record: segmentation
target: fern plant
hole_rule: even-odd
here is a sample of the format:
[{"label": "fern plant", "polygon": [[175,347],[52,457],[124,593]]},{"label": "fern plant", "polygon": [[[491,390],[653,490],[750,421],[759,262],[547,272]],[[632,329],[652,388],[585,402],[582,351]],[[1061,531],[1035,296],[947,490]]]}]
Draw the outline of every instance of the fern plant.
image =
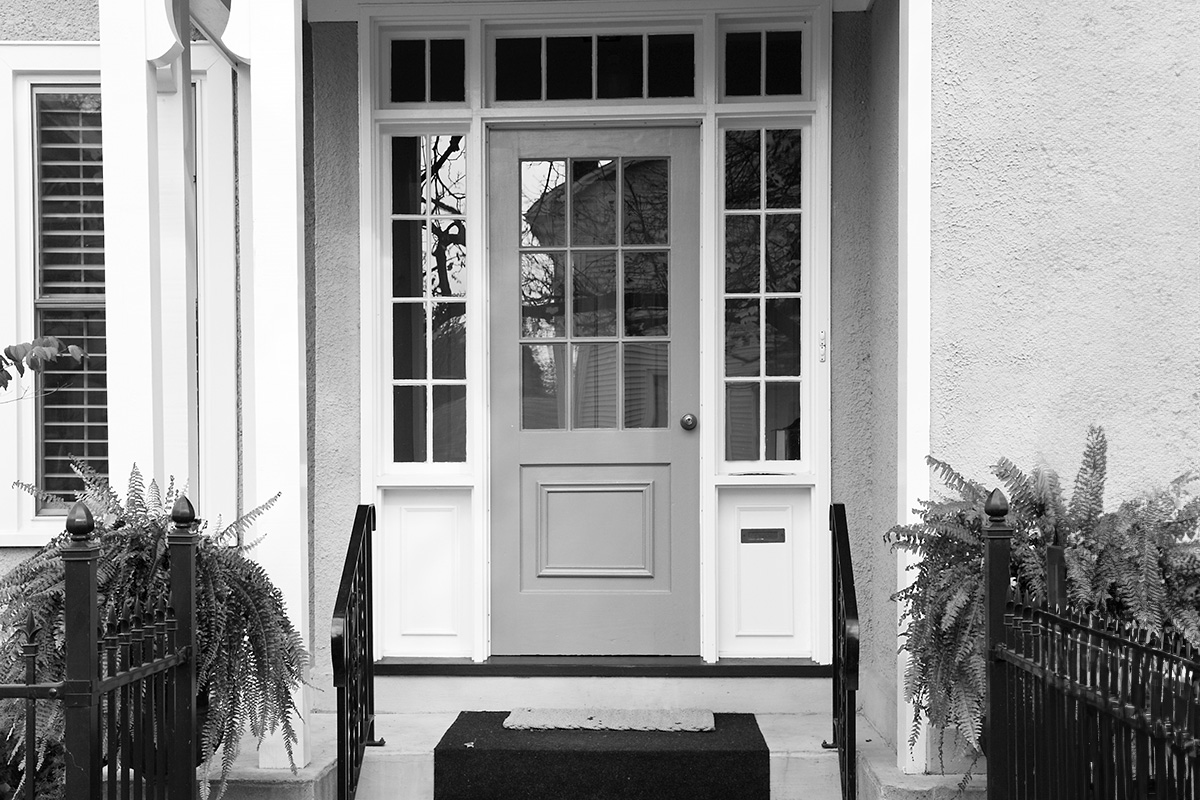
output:
[{"label": "fern plant", "polygon": [[[1114,513],[1103,512],[1108,444],[1102,428],[1091,426],[1069,503],[1054,471],[1043,464],[1027,472],[1003,457],[990,470],[1001,482],[1010,500],[1012,582],[1020,590],[1033,598],[1046,596],[1045,549],[1050,544],[1064,545],[1070,603],[1077,610],[1090,611],[1136,623],[1154,633],[1177,629],[1194,645],[1200,646],[1200,497],[1192,498],[1187,489],[1196,479],[1187,473],[1163,489],[1123,503]],[[926,460],[953,495],[945,500],[920,502],[918,523],[892,528],[884,537],[893,547],[918,556],[913,584],[892,596],[905,605],[902,649],[910,655],[905,677],[905,695],[915,708],[908,746],[914,746],[925,718],[939,736],[939,751],[945,729],[955,726],[978,756],[986,698],[985,617],[983,586],[985,488],[932,456]]]},{"label": "fern plant", "polygon": [[[196,555],[197,690],[209,698],[208,716],[198,734],[206,775],[219,747],[222,754],[217,799],[224,793],[227,778],[246,730],[261,743],[266,734],[281,731],[290,760],[295,742],[293,690],[301,684],[309,656],[287,614],[282,594],[261,566],[247,556],[257,542],[239,544],[250,525],[275,504],[278,495],[229,524],[206,536],[206,523],[198,522],[200,535]],[[72,464],[85,485],[78,497],[92,511],[101,552],[97,568],[100,621],[116,621],[169,605],[169,571],[167,535],[173,526],[169,513],[179,493],[171,483],[163,493],[153,480],[147,487],[135,465],[123,502],[106,481],[82,462]],[[38,680],[60,681],[64,673],[64,573],[61,553],[69,538],[65,531],[0,579],[0,682],[23,682],[24,668],[20,656],[29,618],[39,630]],[[38,753],[61,753],[63,718],[61,703],[39,702]],[[17,760],[23,753],[23,701],[4,701],[0,703],[0,730],[7,732],[10,751]],[[17,484],[38,498],[55,499],[33,486]]]}]

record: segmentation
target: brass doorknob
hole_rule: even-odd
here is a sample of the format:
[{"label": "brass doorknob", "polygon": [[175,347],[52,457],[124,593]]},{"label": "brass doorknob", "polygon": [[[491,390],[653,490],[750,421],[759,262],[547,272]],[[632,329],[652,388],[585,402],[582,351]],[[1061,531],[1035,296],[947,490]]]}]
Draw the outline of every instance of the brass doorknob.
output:
[{"label": "brass doorknob", "polygon": [[696,428],[698,423],[698,419],[695,414],[687,413],[680,418],[680,425],[685,430],[690,431]]}]

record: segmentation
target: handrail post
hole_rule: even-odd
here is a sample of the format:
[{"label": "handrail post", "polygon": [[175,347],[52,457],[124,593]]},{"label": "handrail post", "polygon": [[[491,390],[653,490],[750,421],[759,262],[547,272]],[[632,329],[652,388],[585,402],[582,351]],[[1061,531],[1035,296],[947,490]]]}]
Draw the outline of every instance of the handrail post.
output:
[{"label": "handrail post", "polygon": [[[100,765],[100,711],[96,689],[98,681],[98,632],[97,571],[100,549],[98,542],[92,538],[94,520],[88,507],[80,502],[71,507],[65,524],[71,540],[63,548],[65,589],[64,608],[65,638],[65,673],[64,696],[66,766],[65,795],[73,800],[99,800],[101,796]],[[31,780],[34,771],[27,767]]]},{"label": "handrail post", "polygon": [[180,494],[172,509],[173,528],[167,535],[170,557],[170,596],[177,623],[176,645],[187,656],[175,669],[174,728],[169,734],[171,744],[170,797],[192,800],[196,797],[197,785],[195,774],[197,665],[195,611],[196,553],[199,536],[192,527],[196,517],[193,507],[185,495]]},{"label": "handrail post", "polygon": [[1009,507],[1007,499],[999,489],[994,489],[985,502],[986,521],[983,526],[986,540],[984,565],[988,696],[987,707],[987,800],[1010,800],[1010,766],[1008,749],[1008,700],[1005,682],[1005,665],[997,653],[1004,640],[1004,617],[1010,589],[1010,552],[1013,529],[1005,520]]},{"label": "handrail post", "polygon": [[365,735],[367,742],[371,744],[383,744],[375,738],[374,724],[375,718],[374,667],[375,652],[374,645],[372,543],[376,526],[376,513],[374,505],[370,505],[368,513],[367,525],[363,538],[364,560],[365,628],[366,644],[365,673],[365,689],[368,725]]}]

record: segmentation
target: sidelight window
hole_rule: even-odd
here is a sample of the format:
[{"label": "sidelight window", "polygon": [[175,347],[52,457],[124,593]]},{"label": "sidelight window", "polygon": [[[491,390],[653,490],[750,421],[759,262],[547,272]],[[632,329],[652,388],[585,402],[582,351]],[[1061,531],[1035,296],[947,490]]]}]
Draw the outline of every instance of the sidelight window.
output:
[{"label": "sidelight window", "polygon": [[801,131],[797,129],[725,130],[723,228],[724,254],[724,356],[725,457],[729,461],[796,460],[801,459],[802,401],[802,311],[803,301],[801,231]]}]

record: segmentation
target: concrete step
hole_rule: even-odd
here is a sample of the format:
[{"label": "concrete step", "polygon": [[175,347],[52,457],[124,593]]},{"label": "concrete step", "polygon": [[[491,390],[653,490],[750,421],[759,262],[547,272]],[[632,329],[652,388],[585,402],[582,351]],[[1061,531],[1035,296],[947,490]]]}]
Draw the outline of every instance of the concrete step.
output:
[{"label": "concrete step", "polygon": [[[384,747],[367,749],[357,796],[361,800],[433,800],[434,774],[433,749],[457,715],[455,711],[376,715],[376,734],[386,740]],[[840,800],[837,752],[821,748],[821,741],[829,736],[829,714],[803,713],[758,713],[756,718],[770,752],[771,800]]]},{"label": "concrete step", "polygon": [[376,678],[376,711],[377,715],[441,713],[468,711],[508,710],[526,706],[576,708],[701,708],[724,713],[787,714],[828,714],[831,703],[831,681],[827,678],[601,677],[404,676]]}]

